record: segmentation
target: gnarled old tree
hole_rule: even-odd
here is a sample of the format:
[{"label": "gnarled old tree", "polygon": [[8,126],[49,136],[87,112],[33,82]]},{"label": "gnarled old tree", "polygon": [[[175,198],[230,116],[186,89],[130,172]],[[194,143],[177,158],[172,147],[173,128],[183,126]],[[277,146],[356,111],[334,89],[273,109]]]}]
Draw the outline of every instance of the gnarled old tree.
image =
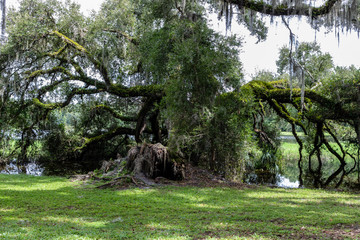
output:
[{"label": "gnarled old tree", "polygon": [[[99,12],[89,17],[82,16],[76,4],[63,4],[57,1],[23,0],[18,10],[11,9],[7,15],[7,41],[1,45],[0,67],[2,83],[5,87],[2,104],[12,120],[11,125],[22,130],[17,152],[19,163],[26,162],[36,139],[46,139],[45,149],[50,154],[55,152],[61,167],[70,164],[69,169],[74,169],[75,163],[82,169],[89,170],[98,167],[101,160],[115,156],[120,151],[125,154],[126,147],[131,141],[161,143],[167,145],[181,157],[209,167],[230,177],[241,176],[244,165],[243,159],[252,140],[250,132],[253,109],[253,97],[267,101],[280,116],[294,125],[304,126],[303,120],[290,117],[284,104],[289,103],[304,112],[304,117],[317,126],[318,130],[315,154],[321,144],[328,144],[323,137],[323,129],[329,129],[327,120],[344,120],[345,116],[355,122],[355,116],[343,105],[340,115],[336,115],[332,100],[314,90],[299,91],[286,85],[279,89],[270,84],[259,82],[252,82],[242,87],[241,65],[238,58],[241,41],[235,37],[224,37],[209,28],[205,17],[206,7],[210,6],[226,17],[230,25],[233,11],[238,11],[239,21],[261,40],[266,37],[266,27],[258,17],[259,13],[274,16],[305,16],[311,19],[314,26],[320,25],[359,29],[358,0],[343,2],[330,0],[317,7],[297,0],[293,2],[232,0],[214,1],[170,1],[161,0],[153,1],[109,0],[105,2]],[[305,105],[308,98],[313,102],[311,112]],[[322,185],[326,185],[339,175],[335,173]],[[299,103],[296,98],[302,95],[303,100]],[[51,162],[49,155],[44,162]],[[331,109],[334,115],[328,115]],[[343,117],[335,119],[335,115]],[[291,59],[291,64],[297,64]]]},{"label": "gnarled old tree", "polygon": [[[64,5],[56,1],[21,1],[20,10],[13,10],[8,13],[8,40],[2,47],[1,62],[3,79],[12,96],[8,102],[15,101],[21,103],[14,109],[13,125],[22,127],[20,148],[18,159],[19,163],[27,161],[29,148],[39,137],[51,140],[52,144],[45,144],[49,152],[65,155],[58,160],[63,163],[80,157],[79,161],[72,160],[87,170],[97,166],[102,159],[88,160],[102,154],[92,152],[95,145],[100,152],[104,145],[114,145],[115,149],[101,157],[114,157],[116,146],[134,140],[138,143],[146,141],[167,143],[171,130],[176,129],[184,133],[195,129],[201,120],[201,112],[213,105],[215,97],[225,89],[239,86],[240,66],[237,47],[240,43],[233,37],[224,37],[209,29],[204,18],[192,19],[185,17],[187,11],[193,9],[200,14],[204,9],[195,3],[184,9],[174,3],[169,6],[163,2],[106,1],[98,15],[86,18],[79,13],[79,8],[76,4]],[[72,109],[81,114],[81,118],[75,119],[71,125],[74,129],[63,128],[58,117],[65,114],[67,126],[75,114],[74,111],[60,113],[59,109]],[[63,143],[58,137],[65,134],[82,137],[77,139],[67,139],[69,144]],[[68,150],[56,151],[57,145]],[[57,137],[51,134],[58,129]],[[71,147],[74,153],[64,154],[70,152]],[[93,154],[83,154],[89,151]]]}]

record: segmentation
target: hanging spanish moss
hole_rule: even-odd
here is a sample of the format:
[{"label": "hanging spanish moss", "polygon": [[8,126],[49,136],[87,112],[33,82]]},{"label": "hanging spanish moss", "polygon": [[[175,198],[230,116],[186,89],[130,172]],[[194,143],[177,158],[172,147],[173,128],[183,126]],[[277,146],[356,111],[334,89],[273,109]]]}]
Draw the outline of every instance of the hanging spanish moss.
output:
[{"label": "hanging spanish moss", "polygon": [[[328,0],[324,2],[323,1],[303,0],[264,0],[266,1],[258,0],[215,0],[220,3],[217,4],[219,9],[219,17],[225,17],[226,23],[226,27],[230,28],[232,16],[234,11],[238,14],[242,13],[244,9],[252,10],[258,14],[262,14],[270,16],[299,16],[299,18],[303,16],[307,17],[312,27],[316,28],[322,26],[333,29],[351,31],[352,29],[359,32],[360,28],[360,15],[359,10],[360,0],[350,0],[340,1]],[[238,11],[233,10],[234,6],[238,8]]]},{"label": "hanging spanish moss", "polygon": [[6,0],[0,0],[0,9],[2,14],[1,15],[1,36],[2,38],[5,34],[6,20],[5,22],[6,18]]}]

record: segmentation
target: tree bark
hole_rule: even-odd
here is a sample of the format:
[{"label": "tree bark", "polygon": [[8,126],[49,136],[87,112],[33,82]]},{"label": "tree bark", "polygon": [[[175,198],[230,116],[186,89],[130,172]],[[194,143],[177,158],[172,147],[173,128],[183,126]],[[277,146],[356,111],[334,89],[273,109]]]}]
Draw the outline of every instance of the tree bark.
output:
[{"label": "tree bark", "polygon": [[155,144],[147,144],[145,143],[140,146],[133,147],[129,150],[127,158],[127,168],[133,173],[135,177],[140,179],[143,181],[147,179],[154,179],[158,177],[164,177],[173,180],[182,180],[185,176],[184,169],[185,171],[185,165],[177,162],[171,159],[166,147],[165,147],[159,143]]}]

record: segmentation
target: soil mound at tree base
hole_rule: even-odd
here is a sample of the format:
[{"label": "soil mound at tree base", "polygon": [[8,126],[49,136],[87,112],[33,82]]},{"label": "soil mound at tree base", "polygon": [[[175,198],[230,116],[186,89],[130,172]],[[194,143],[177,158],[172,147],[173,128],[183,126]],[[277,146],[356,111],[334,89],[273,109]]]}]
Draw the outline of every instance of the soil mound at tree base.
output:
[{"label": "soil mound at tree base", "polygon": [[147,144],[145,143],[140,146],[136,146],[130,149],[126,157],[122,159],[119,155],[116,160],[107,161],[103,161],[101,168],[85,175],[75,175],[70,177],[74,180],[93,180],[93,183],[97,185],[101,183],[97,188],[103,189],[108,188],[125,189],[134,187],[138,187],[142,188],[149,187],[166,185],[187,186],[210,187],[233,187],[242,188],[249,185],[238,182],[232,182],[201,167],[194,166],[190,163],[186,164],[182,161],[175,161],[170,158],[167,148],[160,144]]}]

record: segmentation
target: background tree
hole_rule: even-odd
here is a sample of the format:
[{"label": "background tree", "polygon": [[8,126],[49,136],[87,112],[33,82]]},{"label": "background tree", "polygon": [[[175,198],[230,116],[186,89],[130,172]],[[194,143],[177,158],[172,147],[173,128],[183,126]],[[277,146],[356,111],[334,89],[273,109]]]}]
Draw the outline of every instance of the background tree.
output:
[{"label": "background tree", "polygon": [[298,46],[292,54],[290,49],[286,47],[281,47],[279,54],[279,58],[276,63],[278,68],[278,74],[289,74],[291,71],[294,75],[298,75],[299,79],[303,77],[306,86],[311,88],[320,82],[317,82],[321,79],[332,70],[333,66],[332,58],[329,53],[322,53],[319,44],[315,42],[311,43],[303,42],[298,44]]}]

